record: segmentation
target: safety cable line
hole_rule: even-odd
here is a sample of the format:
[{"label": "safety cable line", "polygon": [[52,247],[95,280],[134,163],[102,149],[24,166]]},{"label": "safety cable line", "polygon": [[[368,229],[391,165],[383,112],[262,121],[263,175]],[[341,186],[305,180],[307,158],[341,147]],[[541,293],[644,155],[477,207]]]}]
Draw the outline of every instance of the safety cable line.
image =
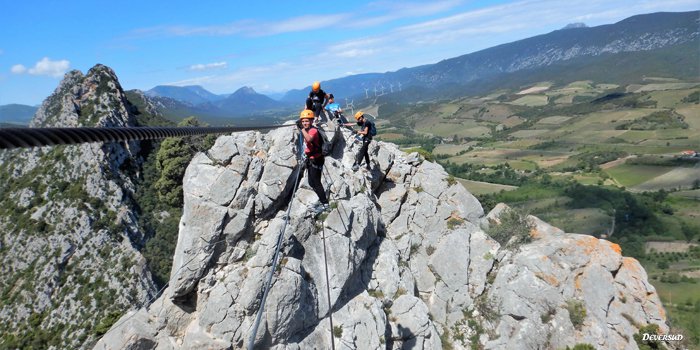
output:
[{"label": "safety cable line", "polygon": [[325,223],[322,229],[322,236],[324,257],[325,271],[328,302],[328,311],[330,326],[331,349],[335,350],[334,341],[334,331],[332,315],[332,307],[330,289],[330,281],[328,273],[328,268],[326,247]]},{"label": "safety cable line", "polygon": [[225,127],[87,127],[65,128],[0,128],[0,149],[24,148],[97,142],[117,142],[139,140],[163,139],[169,137],[177,137],[210,134],[220,134],[245,131],[272,129],[294,125],[261,125],[263,126],[240,127],[231,126]]},{"label": "safety cable line", "polygon": [[[259,309],[256,318],[252,332],[249,339],[248,350],[253,350],[254,348],[255,339],[264,309],[267,296],[271,287],[272,279],[274,274],[278,259],[282,241],[289,219],[292,206],[296,195],[296,191],[301,177],[302,167],[300,162],[297,168],[297,175],[291,199],[288,206],[286,214],[284,218],[284,224],[277,238],[276,249],[272,264],[268,273],[267,280]],[[303,148],[303,137],[300,130],[299,132],[299,138],[300,142],[299,153],[301,154]],[[301,155],[297,158],[301,160]]]}]

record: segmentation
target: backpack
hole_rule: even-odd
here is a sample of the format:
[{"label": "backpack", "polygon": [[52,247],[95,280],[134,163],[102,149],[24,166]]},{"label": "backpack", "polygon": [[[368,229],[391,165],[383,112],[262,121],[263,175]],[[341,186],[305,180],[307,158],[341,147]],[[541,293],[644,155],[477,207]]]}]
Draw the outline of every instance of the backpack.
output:
[{"label": "backpack", "polygon": [[328,156],[332,153],[333,145],[328,138],[325,132],[322,128],[320,128],[316,127],[317,130],[320,136],[321,143],[320,148],[321,146],[321,153],[324,157]]},{"label": "backpack", "polygon": [[369,136],[373,137],[377,135],[377,131],[374,123],[372,122],[367,121],[366,123],[370,124],[369,125]]}]

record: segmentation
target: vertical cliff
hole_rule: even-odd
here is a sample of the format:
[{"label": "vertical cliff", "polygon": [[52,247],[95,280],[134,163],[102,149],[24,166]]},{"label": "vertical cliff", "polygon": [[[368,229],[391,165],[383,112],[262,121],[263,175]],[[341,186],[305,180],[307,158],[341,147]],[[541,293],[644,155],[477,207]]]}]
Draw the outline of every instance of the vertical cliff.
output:
[{"label": "vertical cliff", "polygon": [[[144,242],[144,236],[138,226],[134,206],[135,179],[139,176],[140,146],[138,142],[104,144],[100,143],[0,151],[0,331],[3,348],[29,347],[38,348],[88,348],[129,307],[144,302],[156,292],[144,258],[138,251]],[[78,71],[69,72],[52,95],[46,99],[31,122],[31,127],[133,126],[135,121],[132,109],[113,71],[105,66],[97,64],[84,75]]]}]

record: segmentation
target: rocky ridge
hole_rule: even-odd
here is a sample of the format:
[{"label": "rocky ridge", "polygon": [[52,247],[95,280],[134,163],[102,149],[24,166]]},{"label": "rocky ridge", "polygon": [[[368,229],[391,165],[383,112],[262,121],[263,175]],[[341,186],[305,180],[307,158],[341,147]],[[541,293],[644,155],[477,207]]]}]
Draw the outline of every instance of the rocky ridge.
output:
[{"label": "rocky ridge", "polygon": [[[155,288],[145,260],[138,250],[145,239],[137,223],[133,198],[138,171],[140,144],[136,142],[103,144],[98,143],[3,151],[0,155],[0,233],[0,262],[2,299],[0,303],[0,331],[3,335],[1,347],[70,348],[89,348],[111,323],[107,320],[117,317],[129,306],[142,303],[155,294]],[[72,126],[134,126],[134,120],[129,103],[113,71],[105,66],[97,64],[84,75],[79,71],[70,71],[52,95],[42,104],[31,123],[31,127]]]},{"label": "rocky ridge", "polygon": [[[291,198],[296,171],[296,135],[292,128],[281,128],[264,135],[253,131],[220,137],[211,149],[194,157],[184,178],[185,204],[169,287],[150,307],[125,314],[96,345],[94,349],[225,349],[246,347],[263,292],[264,279],[272,261],[277,237],[283,227],[286,207],[292,205],[284,240],[283,257],[275,270],[275,279],[266,303],[261,326],[255,337],[256,348],[287,349],[329,349],[332,335],[338,349],[430,349],[483,347],[487,349],[516,348],[562,348],[585,342],[601,348],[637,349],[633,336],[642,325],[656,324],[667,333],[664,310],[638,261],[622,256],[618,245],[589,236],[566,233],[530,216],[532,242],[517,246],[502,246],[487,235],[488,226],[497,225],[505,208],[501,205],[486,216],[479,202],[436,164],[421,159],[416,153],[406,155],[393,144],[373,142],[370,148],[374,171],[368,173],[350,171],[357,147],[346,130],[325,165],[323,182],[331,194],[332,210],[314,220],[305,207],[317,198],[304,179],[295,197]],[[328,253],[328,287],[325,278],[324,243]],[[332,310],[334,329],[328,324]]]}]

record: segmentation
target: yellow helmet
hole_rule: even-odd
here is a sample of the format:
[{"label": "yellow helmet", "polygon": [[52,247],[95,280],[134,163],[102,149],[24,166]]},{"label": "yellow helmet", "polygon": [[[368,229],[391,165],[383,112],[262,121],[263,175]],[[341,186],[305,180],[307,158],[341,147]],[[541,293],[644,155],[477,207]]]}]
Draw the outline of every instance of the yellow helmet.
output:
[{"label": "yellow helmet", "polygon": [[358,111],[354,116],[356,120],[358,120],[362,117],[364,113],[362,111]]},{"label": "yellow helmet", "polygon": [[314,114],[312,110],[304,109],[306,110],[301,111],[300,115],[300,119],[314,119]]},{"label": "yellow helmet", "polygon": [[312,85],[312,89],[315,93],[316,92],[320,89],[320,83],[319,81],[315,81]]}]

